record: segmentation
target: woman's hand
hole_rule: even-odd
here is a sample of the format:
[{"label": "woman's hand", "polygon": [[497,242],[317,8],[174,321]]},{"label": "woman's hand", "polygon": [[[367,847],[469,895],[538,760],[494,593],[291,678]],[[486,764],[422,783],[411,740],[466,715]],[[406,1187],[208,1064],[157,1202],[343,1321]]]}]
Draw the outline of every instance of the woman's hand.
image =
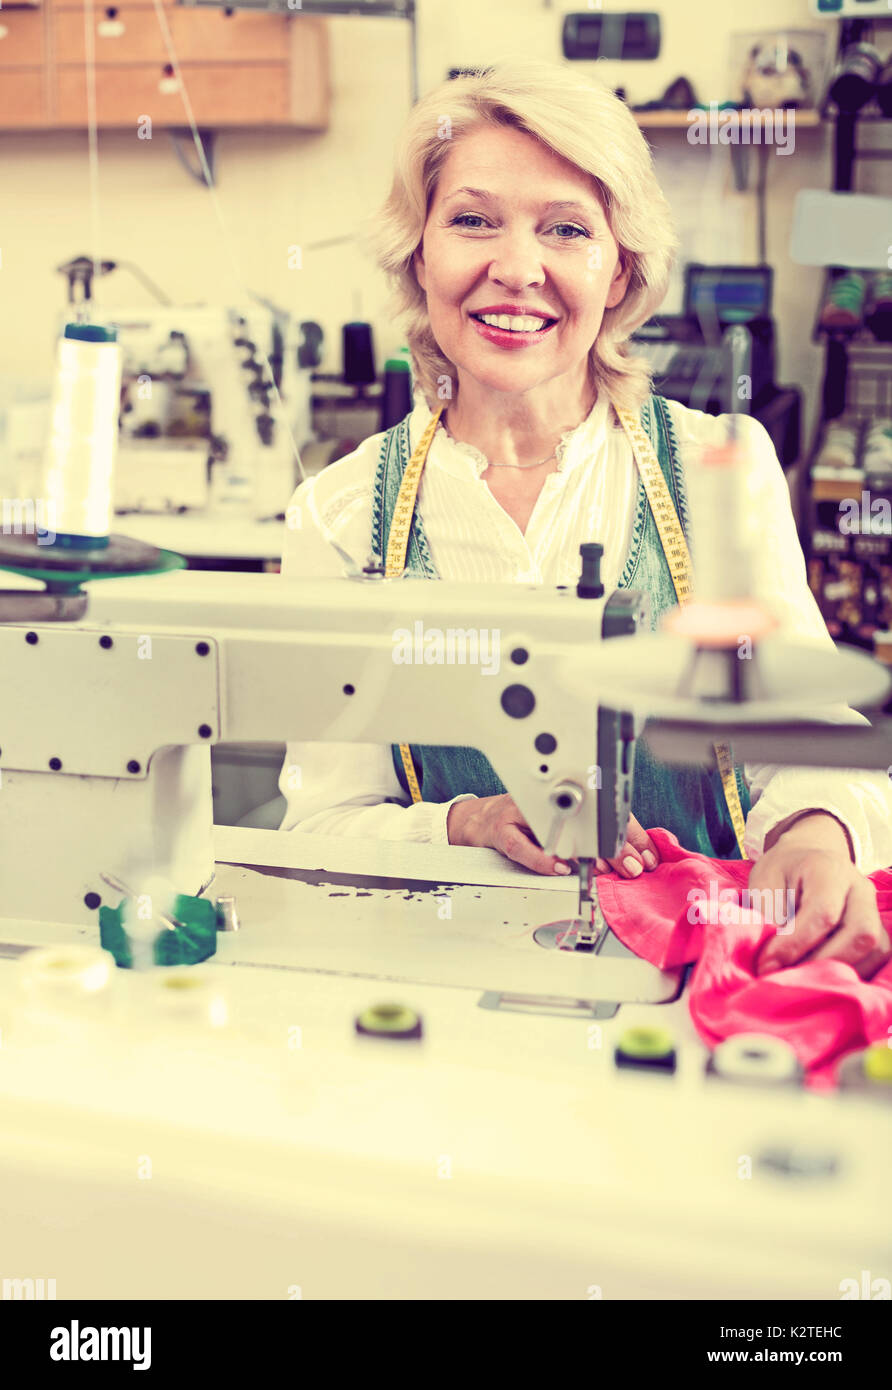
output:
[{"label": "woman's hand", "polygon": [[508,794],[498,796],[475,798],[454,803],[449,809],[447,817],[447,836],[450,844],[496,849],[506,857],[537,873],[551,875],[572,873],[571,864],[542,850],[516,804]]},{"label": "woman's hand", "polygon": [[[450,844],[492,848],[528,869],[541,874],[567,874],[573,871],[574,865],[542,850],[519,809],[510,796],[506,795],[472,799],[455,803],[450,807],[447,818],[447,835]],[[644,869],[656,868],[659,856],[653,843],[634,818],[630,818],[627,840],[620,855],[610,861],[596,860],[594,873],[607,873],[612,867],[625,878],[637,877]]]},{"label": "woman's hand", "polygon": [[599,859],[595,860],[595,874],[603,874],[613,870],[626,879],[638,877],[642,872],[653,870],[659,862],[659,853],[654,843],[634,816],[630,816],[625,843],[619,854],[610,860]]},{"label": "woman's hand", "polygon": [[792,915],[764,945],[755,964],[758,976],[808,960],[833,958],[850,964],[862,979],[868,979],[890,959],[890,941],[880,919],[874,886],[853,865],[847,833],[838,820],[824,812],[815,812],[778,826],[766,839],[766,850],[750,872],[749,890],[771,890],[776,901],[793,904]]}]

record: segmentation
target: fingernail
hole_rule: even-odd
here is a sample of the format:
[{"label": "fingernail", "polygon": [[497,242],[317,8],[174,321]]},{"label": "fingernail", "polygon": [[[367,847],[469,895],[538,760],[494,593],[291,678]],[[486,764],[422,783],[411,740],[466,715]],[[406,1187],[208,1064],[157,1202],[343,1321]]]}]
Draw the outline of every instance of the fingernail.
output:
[{"label": "fingernail", "polygon": [[565,863],[559,862],[555,864],[555,874],[566,875],[571,874],[571,869],[569,865]]},{"label": "fingernail", "polygon": [[643,871],[641,863],[630,856],[626,856],[622,861],[623,866],[630,876],[635,877],[639,876]]},{"label": "fingernail", "polygon": [[642,859],[646,868],[649,870],[653,870],[657,864],[656,856],[650,850],[645,850],[642,854]]},{"label": "fingernail", "polygon": [[609,872],[609,865],[602,859],[598,858],[595,862],[595,868],[597,873],[605,873]]},{"label": "fingernail", "polygon": [[877,944],[875,936],[868,934],[856,936],[854,943],[856,949],[867,951],[873,949]]}]

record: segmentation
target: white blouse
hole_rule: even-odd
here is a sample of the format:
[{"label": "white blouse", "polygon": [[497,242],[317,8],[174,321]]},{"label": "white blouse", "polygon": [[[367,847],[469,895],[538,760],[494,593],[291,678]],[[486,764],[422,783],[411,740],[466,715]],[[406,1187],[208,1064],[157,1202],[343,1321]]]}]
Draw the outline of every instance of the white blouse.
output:
[{"label": "white blouse", "polygon": [[[602,579],[607,592],[616,587],[630,543],[639,474],[625,433],[608,414],[607,400],[601,397],[586,420],[562,436],[556,471],[547,476],[524,535],[480,478],[488,463],[476,448],[453,439],[441,423],[436,430],[421,479],[418,503],[435,565],[442,580],[576,585],[579,572],[579,544],[595,539],[603,544]],[[409,804],[394,770],[390,745],[289,743],[279,783],[288,805],[281,829],[448,844],[446,821],[451,802]],[[864,874],[892,864],[892,791],[885,773],[746,765],[753,804],[746,823],[745,848],[751,860],[759,857],[768,830],[798,810],[817,808],[837,816],[849,829],[858,867]],[[383,436],[380,432],[297,488],[289,507],[282,573],[289,578],[343,577],[344,565],[335,545],[361,569],[370,552],[373,482]],[[808,584],[784,475],[765,428],[749,416],[736,417],[751,464],[750,508],[759,536],[753,594],[774,609],[786,631],[833,645]],[[683,466],[705,445],[725,442],[729,421],[668,402]],[[432,415],[420,394],[410,417],[410,442],[413,449]],[[860,720],[859,714],[842,712],[840,719]]]}]

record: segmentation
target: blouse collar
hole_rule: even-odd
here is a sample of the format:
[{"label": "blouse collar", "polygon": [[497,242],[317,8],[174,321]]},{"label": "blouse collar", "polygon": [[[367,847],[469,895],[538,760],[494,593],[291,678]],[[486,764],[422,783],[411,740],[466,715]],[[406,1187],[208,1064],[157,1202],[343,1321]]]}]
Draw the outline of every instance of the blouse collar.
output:
[{"label": "blouse collar", "polygon": [[[597,456],[607,432],[609,403],[605,392],[601,392],[587,417],[576,426],[562,432],[556,451],[558,461],[555,473],[564,474],[572,472],[581,464]],[[479,478],[490,464],[481,451],[468,443],[454,439],[441,421],[436,428],[428,459],[453,476]],[[420,391],[410,419],[410,437],[413,448],[429,423],[433,414]]]}]

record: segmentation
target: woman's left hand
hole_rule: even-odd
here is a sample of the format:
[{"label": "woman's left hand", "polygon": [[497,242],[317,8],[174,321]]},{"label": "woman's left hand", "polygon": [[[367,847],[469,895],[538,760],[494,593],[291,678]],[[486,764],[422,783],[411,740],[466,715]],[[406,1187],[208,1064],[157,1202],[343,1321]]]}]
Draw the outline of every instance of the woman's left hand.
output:
[{"label": "woman's left hand", "polygon": [[764,945],[755,964],[758,976],[808,960],[834,959],[849,963],[862,979],[869,979],[891,958],[890,939],[880,919],[874,885],[858,871],[852,861],[847,833],[836,818],[820,811],[801,816],[787,830],[777,829],[765,840],[768,847],[751,869],[749,890],[771,890],[773,899],[795,904],[792,915]]},{"label": "woman's left hand", "polygon": [[595,876],[608,873],[612,870],[621,877],[627,879],[638,877],[645,871],[650,871],[656,868],[659,862],[659,851],[651,838],[634,816],[629,815],[625,842],[618,855],[610,859],[597,858],[592,869]]}]

